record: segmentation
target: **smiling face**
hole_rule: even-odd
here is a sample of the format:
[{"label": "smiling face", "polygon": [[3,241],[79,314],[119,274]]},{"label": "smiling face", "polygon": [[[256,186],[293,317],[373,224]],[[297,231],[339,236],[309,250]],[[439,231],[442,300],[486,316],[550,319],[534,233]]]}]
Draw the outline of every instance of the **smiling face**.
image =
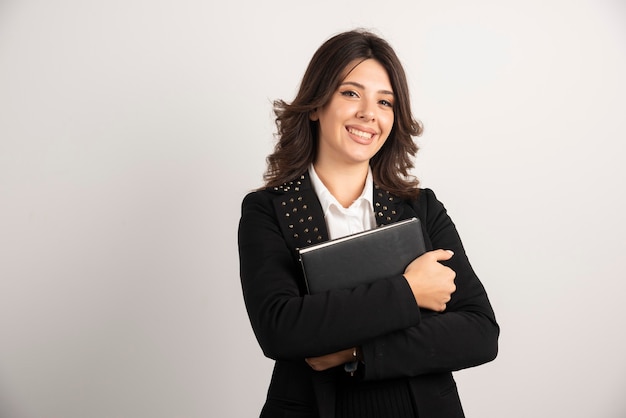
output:
[{"label": "smiling face", "polygon": [[368,59],[361,62],[356,61],[347,67],[348,73],[342,81],[328,103],[311,114],[311,120],[319,121],[319,138],[316,164],[366,165],[385,143],[392,129],[394,121],[394,95],[387,72],[379,62],[373,59]]}]

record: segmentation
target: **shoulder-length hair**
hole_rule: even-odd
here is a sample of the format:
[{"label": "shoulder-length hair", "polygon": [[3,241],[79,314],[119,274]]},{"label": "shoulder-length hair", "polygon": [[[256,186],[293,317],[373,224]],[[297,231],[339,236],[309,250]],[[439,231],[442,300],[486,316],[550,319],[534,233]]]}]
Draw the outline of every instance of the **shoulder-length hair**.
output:
[{"label": "shoulder-length hair", "polygon": [[290,104],[282,100],[273,101],[278,140],[272,153],[267,158],[267,167],[264,177],[266,187],[278,186],[303,174],[316,157],[318,137],[318,122],[310,120],[311,112],[328,104],[348,70],[348,65],[357,60],[375,59],[384,67],[389,77],[394,94],[394,123],[389,136],[382,148],[370,160],[374,181],[378,186],[398,196],[407,198],[416,197],[418,180],[409,173],[413,166],[413,158],[419,149],[412,137],[421,135],[423,128],[421,123],[413,118],[410,105],[410,97],[405,73],[400,61],[389,43],[373,33],[362,30],[353,30],[335,35],[326,41],[314,54],[303,77],[297,96]]}]

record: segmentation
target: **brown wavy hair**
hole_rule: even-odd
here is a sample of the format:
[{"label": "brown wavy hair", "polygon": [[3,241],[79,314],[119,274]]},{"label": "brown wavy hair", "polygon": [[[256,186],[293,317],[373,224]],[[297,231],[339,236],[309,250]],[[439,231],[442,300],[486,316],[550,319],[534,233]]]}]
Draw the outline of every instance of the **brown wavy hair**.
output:
[{"label": "brown wavy hair", "polygon": [[297,96],[291,103],[280,100],[273,101],[278,140],[272,153],[267,158],[267,167],[264,177],[266,187],[274,187],[290,181],[304,173],[315,159],[317,153],[319,122],[310,120],[309,116],[311,112],[328,104],[344,77],[350,63],[356,60],[374,59],[384,67],[389,77],[395,98],[394,107],[394,123],[389,136],[384,145],[370,160],[374,182],[379,186],[397,196],[408,198],[415,197],[418,192],[418,180],[408,172],[414,167],[413,158],[419,149],[412,137],[421,135],[423,129],[422,124],[412,117],[409,92],[405,73],[400,61],[389,43],[373,33],[363,30],[353,30],[335,35],[322,44],[312,58],[303,77]]}]

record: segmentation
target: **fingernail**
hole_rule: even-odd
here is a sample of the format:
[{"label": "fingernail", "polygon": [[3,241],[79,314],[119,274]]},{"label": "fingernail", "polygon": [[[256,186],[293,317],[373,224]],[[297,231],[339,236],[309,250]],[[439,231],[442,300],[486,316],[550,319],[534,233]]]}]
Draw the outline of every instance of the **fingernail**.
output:
[{"label": "fingernail", "polygon": [[452,255],[454,255],[454,252],[451,250],[445,250],[448,252]]}]

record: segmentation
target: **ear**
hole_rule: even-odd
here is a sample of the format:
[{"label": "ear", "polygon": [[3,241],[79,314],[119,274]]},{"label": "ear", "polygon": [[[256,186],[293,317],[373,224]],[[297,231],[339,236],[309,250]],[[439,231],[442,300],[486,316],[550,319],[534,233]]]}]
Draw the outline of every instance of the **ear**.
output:
[{"label": "ear", "polygon": [[309,118],[311,121],[315,121],[319,120],[318,111],[317,113],[317,108],[316,108],[309,114]]}]

